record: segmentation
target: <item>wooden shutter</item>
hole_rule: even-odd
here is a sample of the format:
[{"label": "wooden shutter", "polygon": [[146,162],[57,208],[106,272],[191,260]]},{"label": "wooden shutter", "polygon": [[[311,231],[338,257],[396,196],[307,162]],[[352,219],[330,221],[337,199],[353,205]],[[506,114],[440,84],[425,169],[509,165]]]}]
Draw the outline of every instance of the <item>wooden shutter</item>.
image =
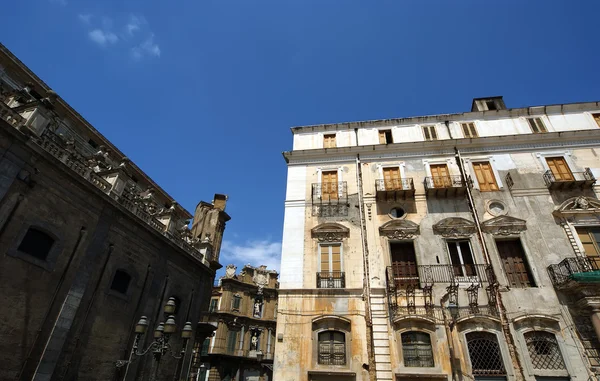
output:
[{"label": "wooden shutter", "polygon": [[425,138],[425,140],[437,140],[437,135],[436,131],[435,126],[423,126],[423,131]]},{"label": "wooden shutter", "polygon": [[380,130],[379,133],[379,143],[382,144],[387,144],[386,134],[384,130]]},{"label": "wooden shutter", "polygon": [[229,354],[233,354],[235,350],[237,342],[237,331],[229,331],[228,335],[227,346],[227,351]]},{"label": "wooden shutter", "polygon": [[390,245],[392,269],[396,283],[402,286],[410,283],[413,284],[418,282],[418,275],[416,257],[416,255],[413,242],[392,242]]},{"label": "wooden shutter", "polygon": [[583,246],[586,256],[595,257],[600,255],[600,248],[598,240],[600,239],[600,229],[596,228],[577,227],[576,229],[579,238]]},{"label": "wooden shutter", "polygon": [[572,174],[568,166],[564,157],[550,157],[545,159],[546,160],[551,171],[556,181],[571,181],[574,179]]},{"label": "wooden shutter", "polygon": [[527,120],[533,133],[542,133],[547,132],[546,128],[541,119],[542,118],[531,118]]},{"label": "wooden shutter", "polygon": [[530,287],[535,286],[533,279],[529,271],[529,267],[520,240],[516,239],[517,240],[502,240],[496,241],[496,244],[503,267],[508,279],[509,283],[512,287]]},{"label": "wooden shutter", "polygon": [[599,128],[600,126],[600,113],[596,113],[598,114],[592,114],[593,117],[595,121]]},{"label": "wooden shutter", "polygon": [[334,272],[340,272],[341,270],[341,245],[332,245],[330,246],[331,252],[331,271]]},{"label": "wooden shutter", "polygon": [[321,246],[320,247],[320,271],[323,272],[329,272],[331,271],[329,258],[329,246],[327,245],[323,245]]},{"label": "wooden shutter", "polygon": [[334,134],[327,134],[325,135],[324,136],[324,148],[335,148],[336,146],[336,135]]},{"label": "wooden shutter", "polygon": [[480,191],[494,191],[499,189],[491,166],[489,162],[478,162],[473,164],[473,166],[477,180],[479,184]]},{"label": "wooden shutter", "polygon": [[384,185],[386,190],[393,190],[402,189],[400,171],[399,167],[392,167],[388,168],[383,168]]},{"label": "wooden shutter", "polygon": [[474,123],[461,123],[462,128],[464,135],[465,138],[471,138],[478,137],[478,134]]},{"label": "wooden shutter", "polygon": [[452,184],[449,174],[448,168],[446,164],[430,164],[430,169],[432,177],[434,187],[439,188],[450,187]]},{"label": "wooden shutter", "polygon": [[321,191],[321,195],[323,200],[338,200],[338,176],[337,171],[323,171],[322,174]]}]

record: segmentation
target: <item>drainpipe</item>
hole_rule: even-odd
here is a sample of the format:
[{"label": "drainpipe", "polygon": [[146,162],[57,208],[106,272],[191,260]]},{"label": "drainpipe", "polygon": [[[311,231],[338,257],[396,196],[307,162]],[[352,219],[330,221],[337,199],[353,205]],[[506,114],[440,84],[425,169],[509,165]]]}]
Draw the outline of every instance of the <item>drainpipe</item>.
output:
[{"label": "drainpipe", "polygon": [[[509,321],[506,313],[506,309],[502,300],[502,296],[497,287],[491,290],[496,293],[496,298],[497,308],[499,312],[501,322],[502,330],[506,340],[512,362],[517,371],[514,378],[518,381],[525,380],[524,370],[517,352],[514,339],[510,330]],[[455,154],[456,162],[459,167],[462,181],[466,184],[466,191],[468,203],[476,226],[478,239],[482,248],[484,256],[484,261],[487,265],[491,264],[489,253],[483,234],[480,221],[471,191],[464,168],[464,164],[459,150],[455,147]],[[493,281],[496,281],[495,274]]]},{"label": "drainpipe", "polygon": [[454,139],[453,138],[449,125],[449,121],[448,120],[444,121],[444,123],[445,125],[450,139]]},{"label": "drainpipe", "polygon": [[[370,299],[371,291],[370,285],[369,256],[365,226],[366,222],[363,205],[363,200],[362,171],[359,153],[356,158],[356,176],[357,184],[358,204],[360,216],[360,226],[363,255],[363,297],[365,304],[365,316],[367,332],[368,360],[368,366],[369,377],[371,381],[376,381],[376,367],[374,353],[374,339],[372,323],[372,316]],[[358,129],[355,129],[357,144],[358,146]]]},{"label": "drainpipe", "polygon": [[452,328],[450,328],[447,318],[446,313],[444,306],[449,297],[449,293],[447,291],[440,300],[440,304],[443,316],[444,326],[448,343],[450,361],[452,376],[452,381],[463,381],[462,377],[458,371],[457,371],[455,362],[456,360],[454,349],[452,332]]}]

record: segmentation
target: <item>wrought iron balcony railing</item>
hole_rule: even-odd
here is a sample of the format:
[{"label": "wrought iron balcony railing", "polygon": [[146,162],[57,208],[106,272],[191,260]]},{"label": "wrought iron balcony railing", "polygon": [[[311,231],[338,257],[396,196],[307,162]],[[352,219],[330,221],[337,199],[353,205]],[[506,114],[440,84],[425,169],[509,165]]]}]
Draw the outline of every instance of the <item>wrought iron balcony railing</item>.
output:
[{"label": "wrought iron balcony railing", "polygon": [[335,351],[320,351],[318,355],[318,360],[319,364],[324,365],[346,365],[346,358],[345,349],[340,348],[336,348]]},{"label": "wrought iron balcony railing", "polygon": [[491,265],[483,264],[448,265],[441,264],[439,265],[392,265],[387,268],[388,285],[397,288],[404,288],[408,286],[419,288],[424,285],[428,285],[436,283],[494,283],[495,277]]},{"label": "wrought iron balcony railing", "polygon": [[347,194],[347,181],[341,181],[339,182],[330,182],[312,183],[312,192],[311,196],[313,203],[334,203],[347,202],[348,195]]},{"label": "wrought iron balcony railing", "polygon": [[547,187],[552,189],[561,188],[579,187],[592,186],[596,181],[596,180],[590,168],[585,168],[584,172],[573,172],[564,174],[558,178],[551,170],[547,170],[543,175],[544,180]]},{"label": "wrought iron balcony railing", "polygon": [[573,280],[573,274],[583,273],[600,270],[600,256],[595,256],[593,257],[574,257],[566,258],[557,264],[551,265],[547,268],[553,285],[557,286],[561,286],[566,284]]},{"label": "wrought iron balcony railing", "polygon": [[316,276],[317,282],[317,288],[345,288],[345,272],[317,272]]},{"label": "wrought iron balcony railing", "polygon": [[404,178],[400,179],[380,179],[376,180],[376,191],[380,192],[381,191],[409,191],[414,190],[414,184],[412,178]]},{"label": "wrought iron balcony railing", "polygon": [[425,178],[425,189],[428,190],[434,189],[455,188],[463,188],[467,186],[462,180],[461,175],[454,175],[452,176],[433,176]]},{"label": "wrought iron balcony railing", "polygon": [[[405,316],[422,316],[436,321],[437,322],[442,322],[444,317],[444,313],[441,306],[396,306],[393,312],[394,318],[399,318]],[[499,313],[497,309],[494,305],[479,305],[475,306],[463,306],[459,307],[453,312],[448,309],[445,310],[446,319],[450,320],[473,316],[487,316],[498,317]],[[456,314],[452,317],[452,313]]]}]

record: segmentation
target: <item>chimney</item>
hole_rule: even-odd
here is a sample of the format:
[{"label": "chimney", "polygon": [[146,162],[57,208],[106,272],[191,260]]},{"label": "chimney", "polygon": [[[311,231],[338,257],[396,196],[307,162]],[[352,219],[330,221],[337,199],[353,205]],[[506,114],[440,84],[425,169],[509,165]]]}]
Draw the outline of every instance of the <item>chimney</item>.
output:
[{"label": "chimney", "polygon": [[228,196],[223,194],[216,194],[215,193],[214,198],[212,203],[215,208],[221,210],[221,211],[225,211],[227,199],[228,199]]}]

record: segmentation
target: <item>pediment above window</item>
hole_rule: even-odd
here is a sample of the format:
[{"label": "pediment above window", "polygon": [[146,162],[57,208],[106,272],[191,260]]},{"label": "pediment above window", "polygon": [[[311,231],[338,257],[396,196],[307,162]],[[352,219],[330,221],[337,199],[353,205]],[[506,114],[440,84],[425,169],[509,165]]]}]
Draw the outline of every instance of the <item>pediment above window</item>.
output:
[{"label": "pediment above window", "polygon": [[468,238],[476,232],[476,227],[475,223],[466,219],[459,217],[451,217],[442,220],[437,223],[433,225],[433,230],[434,234],[441,235],[446,238]]},{"label": "pediment above window", "polygon": [[569,199],[565,201],[559,206],[554,210],[553,215],[557,217],[569,217],[582,214],[593,214],[600,215],[600,200],[594,198],[583,196],[577,196]]},{"label": "pediment above window", "polygon": [[335,223],[325,223],[314,227],[311,231],[311,236],[316,239],[320,242],[339,242],[348,237],[349,235],[349,229],[341,224]]},{"label": "pediment above window", "polygon": [[526,221],[524,220],[509,216],[499,216],[488,220],[482,223],[481,227],[483,231],[495,235],[516,235],[526,230]]},{"label": "pediment above window", "polygon": [[389,239],[411,239],[419,234],[419,225],[411,221],[407,220],[392,220],[379,227],[380,235],[387,237]]}]

